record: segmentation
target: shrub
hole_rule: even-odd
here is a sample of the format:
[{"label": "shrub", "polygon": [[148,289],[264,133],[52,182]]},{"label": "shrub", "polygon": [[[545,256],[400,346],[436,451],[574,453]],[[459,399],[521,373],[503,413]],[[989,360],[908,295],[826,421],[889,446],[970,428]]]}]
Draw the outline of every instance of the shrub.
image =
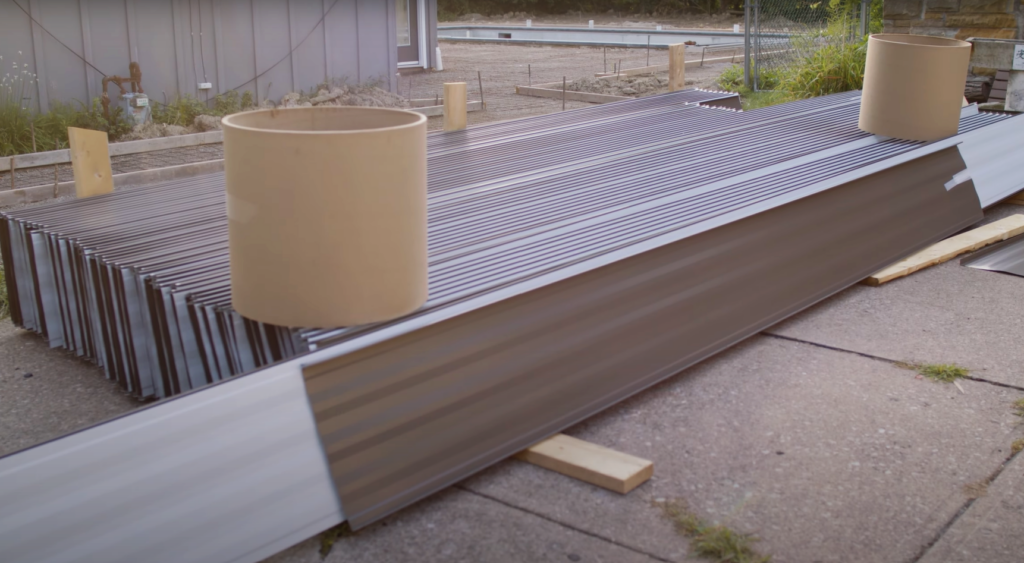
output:
[{"label": "shrub", "polygon": [[194,96],[186,94],[178,97],[173,101],[165,104],[153,104],[152,111],[152,121],[157,124],[175,125],[187,127],[193,124],[197,116],[210,113],[205,103]]},{"label": "shrub", "polygon": [[[740,91],[744,86],[744,77],[743,66],[736,64],[726,69],[719,78],[717,83],[722,89],[730,91]],[[758,90],[772,90],[777,89],[783,78],[783,72],[775,69],[760,69],[758,75]]]},{"label": "shrub", "polygon": [[[782,81],[781,87],[795,98],[808,98],[858,89],[862,87],[866,59],[867,37],[855,37],[851,29],[851,20],[844,16],[834,20],[822,34],[806,36],[793,40],[797,48],[810,53],[796,63]],[[814,44],[825,43],[820,46]]]}]

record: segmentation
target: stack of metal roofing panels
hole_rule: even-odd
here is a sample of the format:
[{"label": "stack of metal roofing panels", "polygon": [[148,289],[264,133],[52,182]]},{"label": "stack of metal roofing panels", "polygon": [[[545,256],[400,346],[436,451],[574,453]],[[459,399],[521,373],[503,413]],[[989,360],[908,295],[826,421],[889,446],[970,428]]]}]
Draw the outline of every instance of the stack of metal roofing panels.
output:
[{"label": "stack of metal roofing panels", "polygon": [[430,299],[421,310],[390,323],[331,329],[286,329],[245,321],[230,310],[221,175],[6,214],[0,236],[18,323],[105,364],[111,375],[139,394],[165,395],[222,381],[0,460],[0,503],[12,516],[0,517],[0,547],[13,562],[82,559],[113,561],[153,560],[255,561],[344,519],[358,529],[631,395],[981,218],[981,206],[1014,186],[983,148],[1020,129],[1021,117],[965,111],[958,136],[928,144],[873,137],[857,130],[858,93],[849,93],[742,113],[678,103],[679,93],[429,137]]},{"label": "stack of metal roofing panels", "polygon": [[[737,208],[749,206],[812,183],[912,149],[921,143],[877,139],[857,129],[858,93],[849,93],[746,113],[697,106],[732,96],[713,92],[687,91],[428,137],[431,293],[423,312],[617,248]],[[52,346],[62,346],[97,361],[122,387],[143,398],[174,395],[339,341],[373,327],[293,330],[246,320],[231,309],[222,174],[4,214],[3,247],[10,255],[14,321],[46,336]],[[763,178],[764,172],[784,163],[799,163],[809,155],[818,155],[816,164]],[[966,118],[963,132],[1007,118],[994,113]],[[821,151],[839,150],[826,159]]]}]

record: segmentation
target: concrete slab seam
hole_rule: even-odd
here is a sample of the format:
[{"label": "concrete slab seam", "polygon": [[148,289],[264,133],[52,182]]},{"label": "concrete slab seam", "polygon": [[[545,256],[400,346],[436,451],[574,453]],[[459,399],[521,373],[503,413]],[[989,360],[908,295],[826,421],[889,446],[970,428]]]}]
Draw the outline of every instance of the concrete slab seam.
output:
[{"label": "concrete slab seam", "polygon": [[[924,558],[928,553],[955,524],[971,507],[981,496],[968,498],[961,507],[947,523],[940,529],[929,543],[922,547],[921,551],[909,563],[915,563]],[[1010,463],[1021,452],[1017,452],[1009,455],[985,480],[986,485],[994,482],[1001,474]]]},{"label": "concrete slab seam", "polygon": [[497,503],[515,510],[534,516],[582,534],[620,547],[665,563],[674,563],[670,560],[664,558],[652,553],[640,550],[634,547],[620,543],[614,540],[558,520],[544,514],[537,512],[515,505],[503,500],[468,488],[461,484],[453,486],[458,489],[474,495]]},{"label": "concrete slab seam", "polygon": [[[828,345],[809,341],[765,331],[760,334],[769,337],[807,345],[838,352],[851,354],[878,361],[894,364],[907,363],[901,360],[897,360]],[[972,381],[1015,390],[1020,391],[1024,391],[1024,387],[1017,386],[969,375],[962,378]]]}]

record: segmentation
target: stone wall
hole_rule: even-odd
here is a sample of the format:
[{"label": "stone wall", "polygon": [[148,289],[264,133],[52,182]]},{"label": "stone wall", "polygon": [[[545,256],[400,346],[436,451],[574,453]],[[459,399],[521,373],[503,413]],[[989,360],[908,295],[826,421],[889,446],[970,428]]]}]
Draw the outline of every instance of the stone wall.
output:
[{"label": "stone wall", "polygon": [[883,13],[885,33],[905,33],[940,36],[961,39],[976,37],[1011,39],[1021,39],[1024,31],[1024,17],[1021,0],[884,0]]}]

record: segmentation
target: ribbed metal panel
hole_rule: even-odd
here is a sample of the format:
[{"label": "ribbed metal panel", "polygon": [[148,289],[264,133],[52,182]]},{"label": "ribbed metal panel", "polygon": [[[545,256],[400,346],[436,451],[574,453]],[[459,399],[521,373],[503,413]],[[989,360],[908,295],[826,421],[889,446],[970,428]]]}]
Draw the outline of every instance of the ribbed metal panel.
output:
[{"label": "ribbed metal panel", "polygon": [[332,473],[349,523],[357,529],[506,457],[621,400],[854,283],[910,252],[979,221],[983,215],[970,181],[948,192],[943,184],[964,167],[954,147],[938,153],[729,224],[305,369],[307,388]]},{"label": "ribbed metal panel", "polygon": [[1010,239],[973,254],[969,257],[961,260],[962,265],[977,269],[993,271],[1024,277],[1024,236],[1019,235]]},{"label": "ribbed metal panel", "polygon": [[[137,394],[168,395],[207,385],[123,417],[0,459],[0,506],[14,507],[0,515],[0,550],[13,561],[137,561],[142,553],[154,560],[252,561],[346,517],[358,528],[643,388],[981,218],[974,182],[968,180],[947,191],[944,183],[967,167],[957,146],[971,135],[1016,118],[995,114],[964,116],[959,136],[929,145],[877,138],[856,130],[856,92],[742,113],[675,103],[671,96],[601,107],[593,124],[568,112],[528,125],[499,124],[463,133],[430,136],[431,297],[422,310],[393,322],[331,330],[283,329],[249,321],[231,311],[224,234],[223,179],[217,175],[9,213],[0,222],[0,241],[19,324],[104,365],[110,375]],[[117,518],[120,525],[97,525],[97,513]],[[504,152],[532,160],[536,166],[523,166]]]}]

